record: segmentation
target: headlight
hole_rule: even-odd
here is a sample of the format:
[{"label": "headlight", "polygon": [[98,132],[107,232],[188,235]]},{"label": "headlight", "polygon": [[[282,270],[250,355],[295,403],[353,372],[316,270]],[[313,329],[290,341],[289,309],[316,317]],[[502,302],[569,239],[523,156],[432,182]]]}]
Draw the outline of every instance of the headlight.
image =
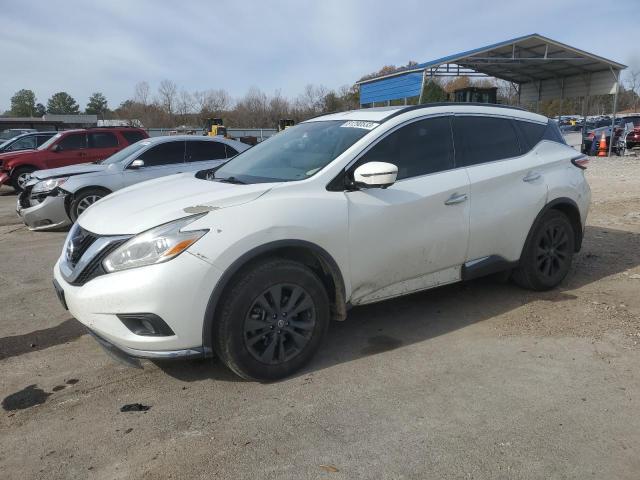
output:
[{"label": "headlight", "polygon": [[204,235],[209,229],[186,231],[180,231],[186,226],[207,214],[203,213],[164,224],[142,233],[132,238],[118,248],[103,261],[103,266],[107,272],[111,272],[160,263],[170,260],[184,251]]},{"label": "headlight", "polygon": [[49,192],[65,183],[69,177],[62,177],[58,178],[52,178],[36,183],[32,190],[32,193],[42,193]]}]

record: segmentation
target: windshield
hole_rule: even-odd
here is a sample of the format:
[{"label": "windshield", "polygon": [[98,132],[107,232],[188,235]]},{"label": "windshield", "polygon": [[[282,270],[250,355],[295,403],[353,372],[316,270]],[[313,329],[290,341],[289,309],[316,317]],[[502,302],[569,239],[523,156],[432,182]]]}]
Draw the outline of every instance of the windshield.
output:
[{"label": "windshield", "polygon": [[150,141],[139,141],[134,143],[110,156],[105,159],[98,161],[94,163],[101,164],[111,164],[118,163],[129,157],[131,155],[149,145]]},{"label": "windshield", "polygon": [[311,176],[328,164],[379,124],[372,122],[335,120],[303,123],[280,132],[267,140],[239,154],[216,171],[214,179],[239,183],[258,183],[302,180]]},{"label": "windshield", "polygon": [[49,148],[54,142],[60,138],[62,134],[58,133],[52,137],[44,143],[39,147],[38,146],[38,150],[45,150]]}]

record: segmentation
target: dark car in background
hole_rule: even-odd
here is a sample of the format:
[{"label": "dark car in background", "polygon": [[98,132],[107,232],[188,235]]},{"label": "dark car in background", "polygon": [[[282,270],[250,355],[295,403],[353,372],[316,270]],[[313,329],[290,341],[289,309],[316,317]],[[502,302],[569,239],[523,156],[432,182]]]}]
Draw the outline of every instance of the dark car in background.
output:
[{"label": "dark car in background", "polygon": [[104,159],[132,144],[142,139],[148,138],[147,132],[139,128],[125,127],[99,127],[95,128],[71,130],[59,132],[35,150],[27,150],[14,152],[0,153],[0,185],[9,184],[17,191],[21,192],[33,171],[62,167],[76,164],[96,162]]},{"label": "dark car in background", "polygon": [[0,144],[0,153],[16,151],[37,149],[39,147],[52,137],[58,133],[57,131],[44,131],[40,132],[33,132],[20,134],[1,143]]},{"label": "dark car in background", "polygon": [[[603,120],[591,125],[587,122],[587,127],[584,131],[582,153],[593,155],[597,153],[599,142],[604,132],[607,147],[608,149],[611,139],[611,118],[607,121]],[[615,146],[619,138],[623,133],[627,124],[633,123],[634,127],[634,131],[627,137],[627,148],[633,148],[640,145],[640,115],[628,115],[616,118],[613,131],[614,145]]]}]

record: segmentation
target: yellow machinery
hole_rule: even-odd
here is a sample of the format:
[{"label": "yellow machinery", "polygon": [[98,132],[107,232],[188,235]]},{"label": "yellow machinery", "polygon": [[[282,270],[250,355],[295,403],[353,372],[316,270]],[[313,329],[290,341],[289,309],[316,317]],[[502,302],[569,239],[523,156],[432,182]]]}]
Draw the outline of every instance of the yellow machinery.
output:
[{"label": "yellow machinery", "polygon": [[205,135],[210,136],[222,136],[226,137],[227,133],[227,130],[225,126],[223,126],[223,120],[220,118],[208,118],[206,122]]},{"label": "yellow machinery", "polygon": [[278,123],[278,132],[282,131],[294,125],[294,120],[292,119],[280,119]]}]

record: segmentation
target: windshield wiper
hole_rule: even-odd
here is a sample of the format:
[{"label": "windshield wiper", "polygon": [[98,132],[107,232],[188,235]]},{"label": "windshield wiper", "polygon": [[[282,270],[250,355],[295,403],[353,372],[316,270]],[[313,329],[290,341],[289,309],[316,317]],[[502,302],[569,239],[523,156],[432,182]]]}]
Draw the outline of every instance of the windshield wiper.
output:
[{"label": "windshield wiper", "polygon": [[245,184],[247,183],[240,180],[233,176],[228,176],[230,177],[222,178],[213,178],[216,180],[223,183],[241,184]]}]

